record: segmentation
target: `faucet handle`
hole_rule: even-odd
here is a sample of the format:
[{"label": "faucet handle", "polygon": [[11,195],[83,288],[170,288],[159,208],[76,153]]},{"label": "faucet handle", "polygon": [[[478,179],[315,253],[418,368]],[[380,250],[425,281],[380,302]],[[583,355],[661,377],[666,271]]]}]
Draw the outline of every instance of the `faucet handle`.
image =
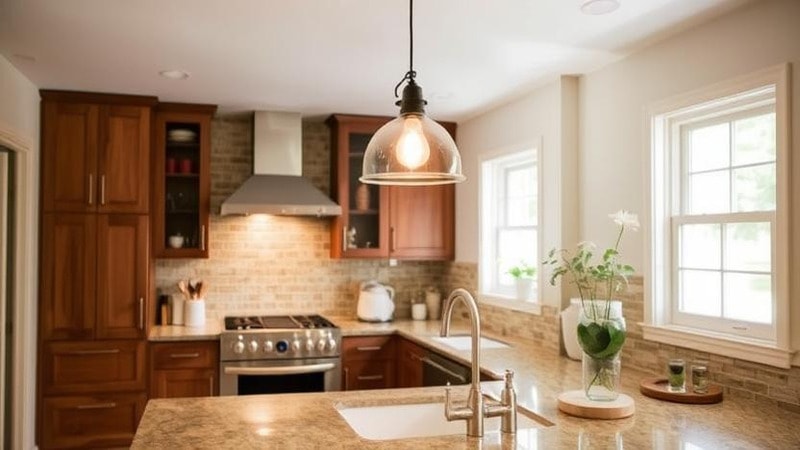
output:
[{"label": "faucet handle", "polygon": [[512,369],[506,369],[504,375],[505,387],[508,388],[513,388],[513,384],[514,372]]}]

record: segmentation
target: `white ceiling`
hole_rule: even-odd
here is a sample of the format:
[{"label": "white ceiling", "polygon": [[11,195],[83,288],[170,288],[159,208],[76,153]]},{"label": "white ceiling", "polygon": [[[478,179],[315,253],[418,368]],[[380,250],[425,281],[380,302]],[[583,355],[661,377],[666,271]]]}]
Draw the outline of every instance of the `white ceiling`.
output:
[{"label": "white ceiling", "polygon": [[[225,112],[258,109],[297,111],[311,117],[334,112],[395,115],[393,88],[406,71],[408,62],[407,0],[0,0],[0,52],[38,86],[46,88],[157,95],[163,101],[215,103]],[[580,0],[418,0],[415,4],[415,68],[430,104],[427,111],[439,119],[464,120],[564,74],[586,73],[610,63],[651,42],[724,13],[747,2],[743,0],[622,0],[618,11],[604,16],[586,16],[579,11]],[[177,68],[191,73],[190,79],[180,81],[163,79],[158,71]]]}]

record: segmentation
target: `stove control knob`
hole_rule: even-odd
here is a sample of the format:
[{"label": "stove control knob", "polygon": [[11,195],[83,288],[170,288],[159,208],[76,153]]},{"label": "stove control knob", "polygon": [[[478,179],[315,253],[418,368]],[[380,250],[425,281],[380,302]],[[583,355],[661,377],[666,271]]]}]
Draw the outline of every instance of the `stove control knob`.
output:
[{"label": "stove control knob", "polygon": [[274,345],[272,341],[270,340],[266,340],[263,347],[265,353],[270,353],[273,351]]},{"label": "stove control knob", "polygon": [[326,347],[326,342],[324,339],[320,339],[317,343],[317,350],[320,352],[324,352]]},{"label": "stove control knob", "polygon": [[258,348],[258,342],[255,340],[251,340],[248,345],[249,350],[252,354],[253,353],[257,352]]},{"label": "stove control knob", "polygon": [[295,352],[299,352],[300,348],[301,345],[299,340],[295,339],[292,343],[292,351]]},{"label": "stove control knob", "polygon": [[310,338],[309,337],[306,341],[305,345],[306,351],[310,352],[313,351],[314,347],[314,343],[312,339]]},{"label": "stove control knob", "polygon": [[330,351],[334,351],[336,349],[337,345],[337,344],[336,340],[331,337],[331,338],[328,339],[328,348]]},{"label": "stove control knob", "polygon": [[233,352],[236,354],[241,354],[243,353],[245,349],[245,345],[240,336],[239,339],[233,346]]}]

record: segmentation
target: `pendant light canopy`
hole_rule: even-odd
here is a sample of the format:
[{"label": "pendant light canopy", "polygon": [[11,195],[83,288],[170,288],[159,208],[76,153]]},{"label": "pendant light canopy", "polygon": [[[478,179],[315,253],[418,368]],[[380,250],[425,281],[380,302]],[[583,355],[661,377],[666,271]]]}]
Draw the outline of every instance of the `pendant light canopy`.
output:
[{"label": "pendant light canopy", "polygon": [[466,180],[461,171],[461,159],[455,143],[449,133],[440,125],[425,115],[425,107],[427,103],[422,96],[422,88],[415,82],[416,73],[413,69],[413,0],[409,0],[409,27],[410,47],[409,70],[394,90],[397,98],[397,89],[406,81],[401,100],[396,103],[400,108],[399,116],[381,127],[372,137],[368,145],[364,156],[361,182],[372,184],[399,185],[429,185],[458,183]]}]

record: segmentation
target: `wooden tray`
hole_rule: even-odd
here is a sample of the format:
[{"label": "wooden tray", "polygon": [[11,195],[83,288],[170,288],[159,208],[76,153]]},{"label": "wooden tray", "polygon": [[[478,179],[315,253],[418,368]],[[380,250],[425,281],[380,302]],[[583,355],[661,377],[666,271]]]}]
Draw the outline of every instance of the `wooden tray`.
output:
[{"label": "wooden tray", "polygon": [[665,378],[657,378],[645,378],[640,384],[640,392],[644,395],[653,398],[673,402],[691,404],[709,404],[718,403],[723,400],[723,395],[722,388],[718,385],[709,383],[708,389],[708,393],[698,393],[692,392],[690,387],[687,387],[687,391],[683,393],[677,392],[670,392],[668,389],[668,380]]},{"label": "wooden tray", "polygon": [[633,400],[629,395],[621,394],[615,401],[591,401],[586,398],[584,391],[580,390],[562,392],[558,397],[558,408],[563,412],[573,416],[592,419],[604,419],[604,420],[625,418],[634,414],[635,410],[635,405]]}]

